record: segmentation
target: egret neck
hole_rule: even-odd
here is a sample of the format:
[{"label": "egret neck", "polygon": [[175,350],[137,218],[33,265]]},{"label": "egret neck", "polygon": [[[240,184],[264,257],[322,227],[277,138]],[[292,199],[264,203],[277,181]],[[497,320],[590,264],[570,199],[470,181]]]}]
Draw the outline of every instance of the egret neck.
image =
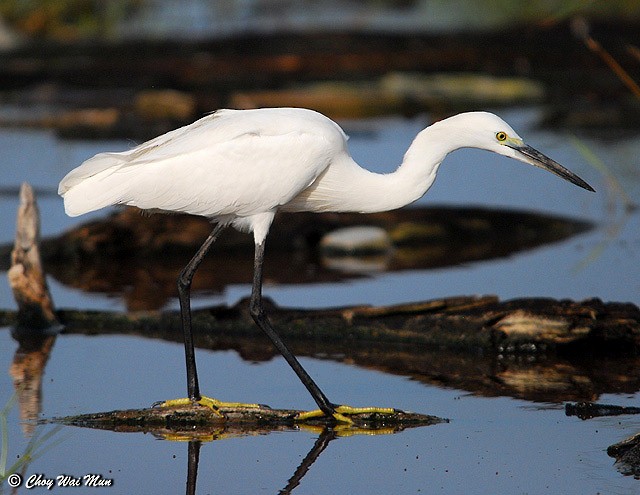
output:
[{"label": "egret neck", "polygon": [[[372,172],[363,168],[353,160],[346,149],[335,155],[326,169],[311,185],[281,209],[285,211],[344,212],[370,213],[397,209],[413,202],[422,197],[434,182],[439,165],[450,152],[463,146],[459,143],[451,140],[443,122],[439,122],[425,129],[418,134],[405,154],[402,163],[394,172],[384,174]],[[450,139],[442,139],[447,134]]]}]

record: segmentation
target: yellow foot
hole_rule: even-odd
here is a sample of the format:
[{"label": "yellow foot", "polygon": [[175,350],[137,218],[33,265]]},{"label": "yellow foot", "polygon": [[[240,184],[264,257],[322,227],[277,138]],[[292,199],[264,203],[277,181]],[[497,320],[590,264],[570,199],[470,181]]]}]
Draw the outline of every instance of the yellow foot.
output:
[{"label": "yellow foot", "polygon": [[[353,421],[347,415],[366,414],[393,414],[398,411],[393,408],[367,407],[354,407],[343,405],[335,407],[333,415],[334,419],[339,423],[349,424],[353,424]],[[299,413],[295,418],[296,421],[305,421],[312,418],[327,416],[321,409],[311,411]]]},{"label": "yellow foot", "polygon": [[[264,407],[258,404],[231,402],[224,402],[210,397],[202,396],[200,399],[195,401],[196,403],[209,408],[217,415],[224,416],[219,409],[253,408]],[[153,407],[172,407],[189,405],[195,403],[190,398],[180,398],[159,402],[154,404]]]}]

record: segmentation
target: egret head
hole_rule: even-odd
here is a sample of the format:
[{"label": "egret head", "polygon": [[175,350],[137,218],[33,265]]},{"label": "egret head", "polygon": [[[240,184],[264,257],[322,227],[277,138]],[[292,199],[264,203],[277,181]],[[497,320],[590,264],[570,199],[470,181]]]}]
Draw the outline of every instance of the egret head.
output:
[{"label": "egret head", "polygon": [[591,186],[575,174],[558,163],[525,143],[521,137],[505,122],[494,114],[483,112],[472,112],[464,114],[460,114],[461,120],[465,128],[465,132],[474,142],[473,146],[491,151],[549,171],[562,178],[578,186],[590,191],[595,191]]}]

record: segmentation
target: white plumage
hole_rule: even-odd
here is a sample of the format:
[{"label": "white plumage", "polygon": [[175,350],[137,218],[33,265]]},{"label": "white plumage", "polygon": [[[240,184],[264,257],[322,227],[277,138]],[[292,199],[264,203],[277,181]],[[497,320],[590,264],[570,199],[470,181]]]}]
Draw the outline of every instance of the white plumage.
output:
[{"label": "white plumage", "polygon": [[482,112],[465,113],[435,123],[418,134],[407,151],[402,163],[395,172],[387,174],[372,173],[356,164],[348,152],[346,135],[336,123],[319,113],[307,109],[276,108],[249,110],[220,110],[189,125],[165,134],[124,152],[98,154],[70,172],[59,185],[67,214],[75,216],[111,205],[132,205],[142,209],[189,213],[209,218],[218,225],[179,277],[178,284],[185,342],[189,400],[200,400],[190,322],[189,295],[192,276],[223,226],[230,225],[242,231],[253,232],[256,247],[254,276],[250,308],[254,320],[269,337],[307,388],[323,413],[344,421],[345,410],[330,402],[280,339],[264,314],[261,295],[264,242],[276,211],[337,211],[374,212],[398,208],[419,199],[434,182],[439,165],[447,154],[461,147],[474,147],[489,150],[546,169],[583,188],[593,190],[587,183],[552,160],[525,144],[513,129],[496,115]]},{"label": "white plumage", "polygon": [[[464,146],[479,147],[531,163],[531,158],[517,149],[524,144],[514,130],[496,116],[481,112],[462,114],[432,125],[418,135],[407,152],[402,165],[393,174],[375,174],[359,167],[349,155],[344,132],[335,122],[316,112],[304,109],[275,108],[251,110],[220,110],[193,123],[165,134],[124,152],[100,153],[69,173],[60,183],[59,192],[64,198],[66,213],[75,216],[115,204],[136,206],[142,209],[189,213],[227,222],[251,225],[251,216],[283,209],[289,211],[382,211],[400,207],[421,197],[433,182],[439,164],[449,152]],[[501,143],[495,137],[498,132],[505,132],[509,139]]]},{"label": "white plumage", "polygon": [[288,202],[300,191],[310,185],[344,147],[345,136],[337,125],[316,113],[284,110],[258,111],[243,111],[224,110],[205,117],[192,124],[163,135],[126,152],[98,154],[67,175],[60,184],[59,193],[64,196],[67,214],[74,216],[115,204],[133,205],[141,208],[189,213],[212,218],[229,215],[244,217],[272,210]]}]

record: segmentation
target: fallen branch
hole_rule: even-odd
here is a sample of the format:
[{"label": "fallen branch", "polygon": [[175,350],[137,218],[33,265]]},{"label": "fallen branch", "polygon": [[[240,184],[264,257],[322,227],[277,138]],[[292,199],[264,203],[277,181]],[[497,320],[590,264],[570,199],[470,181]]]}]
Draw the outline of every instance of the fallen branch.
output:
[{"label": "fallen branch", "polygon": [[[461,296],[406,304],[377,307],[360,306],[310,310],[280,307],[268,302],[268,314],[283,337],[295,347],[295,341],[308,348],[310,343],[321,346],[347,342],[354,345],[358,343],[417,344],[459,351],[489,351],[512,354],[537,354],[561,349],[566,353],[588,347],[595,352],[633,353],[640,351],[640,309],[631,303],[604,303],[596,298],[580,302],[542,298],[535,298],[500,301],[496,296],[468,297]],[[106,334],[133,334],[177,341],[181,339],[181,324],[178,311],[123,313],[64,310],[57,313],[67,333]],[[206,348],[219,348],[222,343],[233,338],[255,338],[261,344],[263,335],[250,318],[247,301],[243,300],[232,306],[217,306],[193,311],[193,329],[197,345]]]}]

